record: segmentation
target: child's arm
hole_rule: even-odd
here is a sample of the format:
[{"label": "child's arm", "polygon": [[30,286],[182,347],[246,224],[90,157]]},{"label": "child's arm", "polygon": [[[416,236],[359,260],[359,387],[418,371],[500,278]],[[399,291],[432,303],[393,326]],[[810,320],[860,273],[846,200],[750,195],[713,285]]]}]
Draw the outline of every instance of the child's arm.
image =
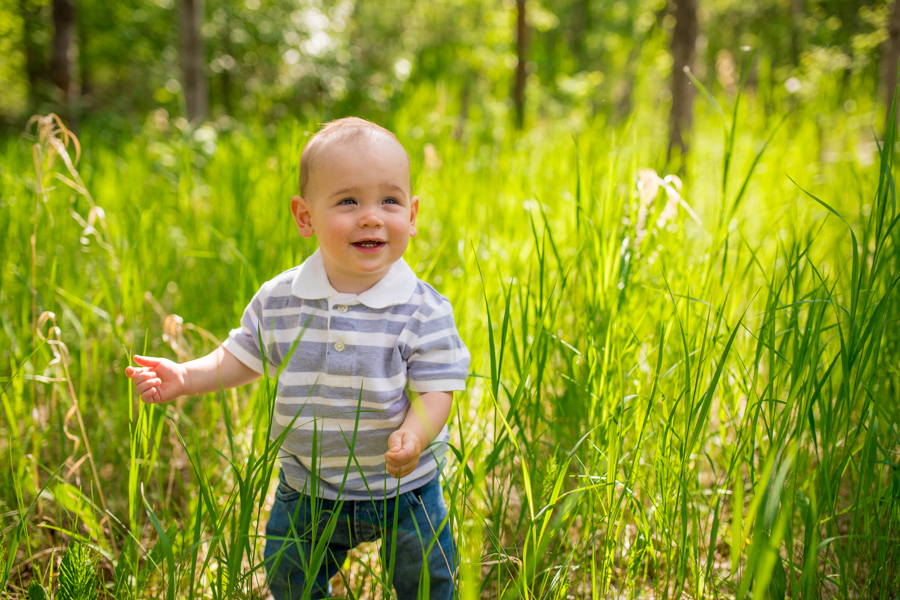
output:
[{"label": "child's arm", "polygon": [[412,399],[409,411],[401,427],[390,435],[388,442],[389,451],[385,453],[387,472],[396,479],[414,472],[418,464],[421,452],[431,444],[447,422],[452,404],[452,392],[426,392]]},{"label": "child's arm", "polygon": [[132,358],[142,367],[126,367],[126,376],[132,379],[142,400],[147,403],[158,403],[167,402],[183,395],[197,395],[248,384],[258,379],[260,375],[235,357],[222,346],[211,353],[201,358],[181,364],[162,358],[144,357],[136,355]]}]

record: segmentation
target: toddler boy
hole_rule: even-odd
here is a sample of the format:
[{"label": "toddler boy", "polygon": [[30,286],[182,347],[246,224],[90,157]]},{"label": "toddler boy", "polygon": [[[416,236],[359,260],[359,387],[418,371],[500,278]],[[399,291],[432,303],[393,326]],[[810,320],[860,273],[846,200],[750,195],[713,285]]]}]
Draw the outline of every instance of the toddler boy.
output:
[{"label": "toddler boy", "polygon": [[[270,590],[276,600],[299,598],[310,585],[313,599],[330,595],[329,578],[338,572],[349,550],[362,542],[382,538],[382,559],[387,567],[393,554],[393,584],[400,599],[453,597],[454,548],[438,475],[438,464],[448,437],[446,426],[454,391],[464,390],[470,355],[457,333],[450,302],[417,277],[401,257],[415,233],[419,199],[411,194],[409,157],[393,133],[362,119],[344,118],[327,124],[305,145],[300,162],[300,195],[291,198],[290,208],[302,237],[316,236],[320,248],[304,262],[263,284],[244,312],[240,325],[218,349],[205,357],[179,365],[163,358],[133,357],[141,367],[125,369],[144,402],[165,402],[182,395],[194,395],[247,384],[261,377],[265,360],[272,374],[287,361],[279,380],[271,433],[273,440],[290,427],[280,450],[280,482],[266,530],[265,556]],[[320,570],[308,573],[313,548],[334,511],[339,513]]]}]

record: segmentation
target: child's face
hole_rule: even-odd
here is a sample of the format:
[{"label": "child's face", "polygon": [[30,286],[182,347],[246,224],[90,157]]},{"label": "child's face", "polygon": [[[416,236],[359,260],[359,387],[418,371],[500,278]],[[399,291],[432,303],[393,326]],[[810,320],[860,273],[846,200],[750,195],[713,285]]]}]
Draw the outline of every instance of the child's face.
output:
[{"label": "child's face", "polygon": [[305,198],[292,197],[291,208],[300,232],[305,237],[316,235],[331,285],[339,292],[360,293],[371,287],[387,274],[394,262],[401,258],[412,236],[416,235],[415,223],[418,209],[418,198],[411,196],[408,158],[399,143],[387,137],[372,139],[362,137],[323,148],[312,169]]}]

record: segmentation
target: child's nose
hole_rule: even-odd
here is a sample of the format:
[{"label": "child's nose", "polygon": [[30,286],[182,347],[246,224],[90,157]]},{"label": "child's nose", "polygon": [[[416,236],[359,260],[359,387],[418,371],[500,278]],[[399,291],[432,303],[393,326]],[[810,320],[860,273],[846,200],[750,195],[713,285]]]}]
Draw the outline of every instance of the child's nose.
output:
[{"label": "child's nose", "polygon": [[362,227],[378,227],[383,225],[383,222],[375,209],[368,209],[363,211],[360,216],[359,225]]}]

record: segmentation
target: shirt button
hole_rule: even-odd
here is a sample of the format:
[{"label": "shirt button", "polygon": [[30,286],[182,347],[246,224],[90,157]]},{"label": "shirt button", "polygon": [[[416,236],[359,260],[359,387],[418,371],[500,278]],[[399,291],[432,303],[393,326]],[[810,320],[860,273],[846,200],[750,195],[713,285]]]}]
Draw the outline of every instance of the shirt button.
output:
[{"label": "shirt button", "polygon": [[345,348],[344,342],[338,341],[334,344],[334,349],[338,352],[342,352]]},{"label": "shirt button", "polygon": [[338,307],[337,305],[337,310],[341,313],[345,313],[349,310],[349,306],[345,305],[339,305]]}]

